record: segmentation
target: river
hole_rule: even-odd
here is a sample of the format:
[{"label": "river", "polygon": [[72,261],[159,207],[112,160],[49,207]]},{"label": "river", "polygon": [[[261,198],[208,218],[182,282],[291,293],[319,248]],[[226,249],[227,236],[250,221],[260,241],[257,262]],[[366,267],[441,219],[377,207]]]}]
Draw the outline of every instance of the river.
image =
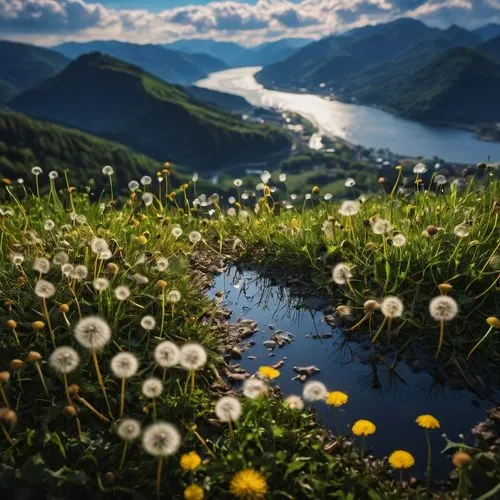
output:
[{"label": "river", "polygon": [[369,148],[387,148],[393,152],[404,155],[444,158],[447,162],[475,163],[481,161],[500,161],[500,143],[477,140],[470,132],[454,128],[429,126],[399,117],[375,108],[353,104],[349,104],[334,100],[328,101],[319,95],[268,90],[256,81],[254,75],[261,69],[257,67],[245,67],[211,73],[207,78],[196,82],[197,86],[241,96],[248,100],[252,105],[266,107],[298,113],[309,120],[318,128],[320,133],[330,137],[340,137],[350,142]]}]

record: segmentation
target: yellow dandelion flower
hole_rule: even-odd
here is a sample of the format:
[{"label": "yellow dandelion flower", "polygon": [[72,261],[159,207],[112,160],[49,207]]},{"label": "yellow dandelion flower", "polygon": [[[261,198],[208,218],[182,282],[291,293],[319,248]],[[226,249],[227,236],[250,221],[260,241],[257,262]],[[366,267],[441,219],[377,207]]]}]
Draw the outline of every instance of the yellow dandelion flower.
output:
[{"label": "yellow dandelion flower", "polygon": [[259,368],[259,372],[263,377],[271,379],[271,380],[277,378],[280,374],[279,370],[276,369],[270,366],[262,366],[260,367]]},{"label": "yellow dandelion flower", "polygon": [[194,451],[190,452],[182,455],[180,459],[180,464],[183,470],[188,471],[192,471],[199,467],[201,463],[201,459],[199,455]]},{"label": "yellow dandelion flower", "polygon": [[239,472],[234,475],[230,483],[230,491],[235,497],[247,500],[256,500],[263,499],[267,491],[267,484],[265,478],[258,472],[251,469],[246,469]]},{"label": "yellow dandelion flower", "polygon": [[317,186],[313,186],[312,191],[311,189],[313,195],[314,194],[319,194],[320,192],[320,188]]},{"label": "yellow dandelion flower", "polygon": [[389,457],[389,462],[392,467],[396,469],[407,469],[412,467],[415,463],[414,457],[408,452],[403,450],[395,450]]},{"label": "yellow dandelion flower", "polygon": [[203,488],[197,485],[193,484],[192,484],[185,489],[184,494],[184,499],[187,500],[203,500],[204,498],[204,492]]},{"label": "yellow dandelion flower", "polygon": [[440,422],[433,416],[429,414],[424,414],[417,417],[416,422],[419,426],[425,429],[436,429],[440,427]]},{"label": "yellow dandelion flower", "polygon": [[329,405],[333,406],[338,407],[345,405],[348,401],[348,395],[340,391],[334,391],[328,393],[326,401],[326,404]]},{"label": "yellow dandelion flower", "polygon": [[375,433],[377,427],[371,421],[362,419],[355,422],[352,427],[352,432],[357,436],[367,436]]},{"label": "yellow dandelion flower", "polygon": [[145,235],[141,235],[137,237],[137,240],[140,245],[146,245],[148,242],[148,240],[146,236]]}]

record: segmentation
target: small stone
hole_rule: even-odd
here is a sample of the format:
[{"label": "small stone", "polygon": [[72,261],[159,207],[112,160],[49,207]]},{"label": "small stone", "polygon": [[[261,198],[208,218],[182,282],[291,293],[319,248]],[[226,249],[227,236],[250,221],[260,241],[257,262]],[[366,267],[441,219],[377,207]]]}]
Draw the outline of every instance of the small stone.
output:
[{"label": "small stone", "polygon": [[232,348],[230,352],[230,357],[233,359],[242,359],[242,352],[240,348],[235,346],[235,347]]},{"label": "small stone", "polygon": [[263,342],[263,346],[269,349],[273,349],[277,347],[277,343],[272,340],[268,340]]},{"label": "small stone", "polygon": [[247,359],[251,360],[255,360],[256,358],[256,356],[248,356]]}]

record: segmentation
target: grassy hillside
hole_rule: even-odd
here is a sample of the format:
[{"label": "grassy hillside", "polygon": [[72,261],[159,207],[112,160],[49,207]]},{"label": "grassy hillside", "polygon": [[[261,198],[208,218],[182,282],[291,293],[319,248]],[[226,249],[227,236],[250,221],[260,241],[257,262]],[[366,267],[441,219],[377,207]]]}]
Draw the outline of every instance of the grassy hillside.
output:
[{"label": "grassy hillside", "polygon": [[70,129],[51,123],[34,120],[17,113],[0,111],[0,175],[13,180],[20,177],[27,180],[32,178],[31,169],[34,165],[41,165],[46,175],[51,170],[56,170],[61,173],[65,170],[69,171],[72,183],[79,185],[85,184],[91,179],[105,179],[101,172],[104,165],[119,167],[115,176],[118,187],[124,187],[129,180],[140,177],[146,173],[154,173],[159,167],[159,163],[151,158],[136,152],[122,145],[105,140],[74,129]]},{"label": "grassy hillside", "polygon": [[96,53],[81,57],[56,77],[16,98],[11,104],[13,109],[35,117],[59,122],[118,141],[162,161],[173,161],[197,168],[209,168],[261,158],[288,148],[292,140],[276,128],[250,125],[235,117],[215,109],[204,107],[180,87],[170,85],[136,67],[106,55]]},{"label": "grassy hillside", "polygon": [[174,50],[170,50],[157,45],[149,44],[144,45],[114,41],[94,41],[82,43],[69,42],[54,48],[71,59],[75,59],[84,54],[99,52],[110,55],[126,62],[141,67],[146,71],[162,79],[172,83],[187,84],[206,77],[209,72],[221,70],[227,68],[224,62],[206,54],[187,54]]},{"label": "grassy hillside", "polygon": [[67,58],[55,51],[44,48],[26,44],[7,41],[0,41],[0,103],[6,102],[22,91],[38,84],[44,80],[51,77],[63,69],[70,62]]},{"label": "grassy hillside", "polygon": [[500,62],[500,35],[487,41],[477,47],[478,52],[492,59],[497,62]]}]

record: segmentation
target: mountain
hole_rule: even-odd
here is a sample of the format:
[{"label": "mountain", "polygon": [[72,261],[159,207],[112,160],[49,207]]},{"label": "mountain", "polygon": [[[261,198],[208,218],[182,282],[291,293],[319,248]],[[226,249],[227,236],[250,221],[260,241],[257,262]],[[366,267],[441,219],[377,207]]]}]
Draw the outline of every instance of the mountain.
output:
[{"label": "mountain", "polygon": [[198,53],[202,53],[210,55],[223,61],[229,66],[233,66],[238,65],[238,61],[245,53],[247,49],[241,45],[231,42],[223,42],[206,39],[186,39],[184,40],[179,40],[170,44],[162,45],[166,48],[184,52],[189,54]]},{"label": "mountain", "polygon": [[194,53],[199,52],[209,54],[222,60],[229,66],[233,67],[256,66],[263,66],[277,62],[290,56],[302,47],[310,43],[313,40],[304,38],[286,38],[275,41],[263,43],[254,47],[246,47],[230,42],[222,42],[200,39],[182,40],[166,45],[169,48],[182,51],[189,53]]},{"label": "mountain", "polygon": [[104,54],[94,53],[80,57],[54,78],[20,95],[10,105],[13,109],[37,118],[54,121],[90,132],[120,142],[161,161],[171,161],[202,169],[213,168],[262,158],[289,148],[291,144],[290,138],[276,128],[248,124],[236,117],[213,108],[204,106],[194,99],[181,87],[170,85],[137,67]]},{"label": "mountain", "polygon": [[67,128],[51,123],[35,120],[17,113],[0,110],[0,169],[3,177],[14,179],[21,177],[28,181],[31,177],[30,170],[35,165],[41,165],[46,173],[53,169],[61,172],[66,169],[69,171],[71,182],[77,185],[85,184],[92,178],[97,180],[102,178],[101,168],[107,164],[121,167],[115,169],[116,184],[124,188],[127,181],[158,169],[159,163],[122,145],[105,140],[77,130]]},{"label": "mountain", "polygon": [[6,102],[24,90],[38,84],[44,80],[51,77],[66,67],[69,61],[66,57],[52,50],[21,43],[6,41],[0,41],[0,102]]},{"label": "mountain", "polygon": [[116,41],[93,41],[82,43],[71,42],[60,45],[54,48],[71,59],[75,59],[84,54],[95,52],[101,52],[142,68],[146,71],[164,80],[173,83],[187,84],[206,77],[208,73],[221,70],[226,68],[225,63],[209,55],[203,54],[188,54],[150,44],[142,45]]},{"label": "mountain", "polygon": [[195,86],[189,86],[184,89],[195,99],[199,101],[204,105],[209,104],[229,112],[235,112],[248,110],[252,108],[252,106],[244,97],[217,91]]},{"label": "mountain", "polygon": [[392,22],[358,29],[353,31],[347,36],[331,36],[309,44],[296,52],[289,58],[263,68],[256,76],[261,83],[269,85],[287,86],[291,84],[296,86],[315,85],[323,82],[327,82],[333,85],[342,85],[349,76],[375,65],[391,60],[398,54],[425,39],[435,35],[440,31],[435,28],[430,28],[420,21],[402,18]]},{"label": "mountain", "polygon": [[476,50],[482,54],[496,61],[496,62],[500,62],[500,35],[487,41],[477,47]]},{"label": "mountain", "polygon": [[[500,68],[499,64],[473,50],[461,47],[449,50],[419,70],[400,79],[388,81],[382,88],[375,89],[377,103],[397,111],[407,117],[428,122],[449,122],[469,125],[481,122],[491,122],[500,121]],[[368,92],[365,99],[374,100]]]},{"label": "mountain", "polygon": [[483,42],[482,37],[476,33],[469,31],[462,27],[456,25],[452,25],[447,29],[443,31],[437,35],[448,39],[457,47],[467,47],[472,48]]},{"label": "mountain", "polygon": [[500,36],[500,24],[492,23],[491,23],[474,30],[474,33],[478,35],[485,41],[495,37]]}]

